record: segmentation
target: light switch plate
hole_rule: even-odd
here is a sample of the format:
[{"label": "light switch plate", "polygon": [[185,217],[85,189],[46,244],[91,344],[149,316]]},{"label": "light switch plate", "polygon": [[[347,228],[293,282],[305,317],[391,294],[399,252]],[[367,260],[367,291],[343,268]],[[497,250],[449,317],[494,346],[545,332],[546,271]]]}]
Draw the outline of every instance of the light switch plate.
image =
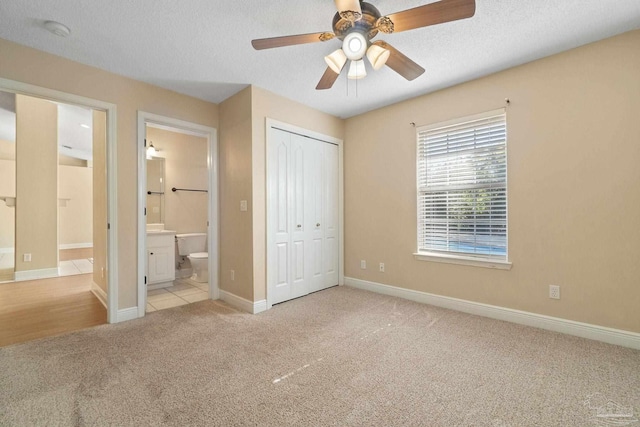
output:
[{"label": "light switch plate", "polygon": [[245,200],[241,200],[240,205],[240,210],[243,211],[247,211],[247,201]]}]

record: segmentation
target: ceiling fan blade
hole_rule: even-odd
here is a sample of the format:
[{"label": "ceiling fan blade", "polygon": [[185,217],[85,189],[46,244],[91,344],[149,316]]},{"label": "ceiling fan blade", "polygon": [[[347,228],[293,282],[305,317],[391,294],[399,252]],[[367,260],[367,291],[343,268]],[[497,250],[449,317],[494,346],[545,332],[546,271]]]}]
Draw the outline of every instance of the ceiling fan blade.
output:
[{"label": "ceiling fan blade", "polygon": [[328,67],[316,87],[316,90],[321,90],[330,89],[333,85],[339,76],[339,74],[334,72],[330,67]]},{"label": "ceiling fan blade", "polygon": [[257,50],[281,47],[295,45],[326,41],[335,37],[334,33],[323,32],[321,33],[315,33],[285,36],[252,40],[252,46]]},{"label": "ceiling fan blade", "polygon": [[428,26],[472,17],[475,13],[476,6],[474,0],[443,0],[396,13],[387,16],[393,23],[393,28],[392,32],[399,32]]},{"label": "ceiling fan blade", "polygon": [[384,41],[377,41],[373,43],[391,52],[386,64],[388,66],[406,79],[410,81],[415,79],[424,73],[426,70],[396,49]]}]

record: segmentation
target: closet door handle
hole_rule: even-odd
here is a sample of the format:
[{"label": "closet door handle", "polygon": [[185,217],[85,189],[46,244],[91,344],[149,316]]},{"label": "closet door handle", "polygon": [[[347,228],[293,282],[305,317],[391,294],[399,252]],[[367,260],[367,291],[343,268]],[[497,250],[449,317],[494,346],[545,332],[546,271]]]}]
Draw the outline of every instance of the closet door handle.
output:
[{"label": "closet door handle", "polygon": [[297,226],[297,228],[301,228],[302,227],[299,223]]},{"label": "closet door handle", "polygon": [[320,227],[320,223],[318,223],[317,222],[316,227]]}]

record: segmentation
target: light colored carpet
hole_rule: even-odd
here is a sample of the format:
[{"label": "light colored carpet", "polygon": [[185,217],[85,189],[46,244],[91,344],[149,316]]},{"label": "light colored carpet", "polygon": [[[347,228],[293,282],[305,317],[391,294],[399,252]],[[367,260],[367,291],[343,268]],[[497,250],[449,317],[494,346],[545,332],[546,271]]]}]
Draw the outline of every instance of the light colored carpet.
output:
[{"label": "light colored carpet", "polygon": [[206,301],[152,313],[142,319],[116,325],[106,325],[78,332],[0,349],[0,426],[57,425],[110,425],[317,426],[588,426],[607,419],[591,417],[622,412],[614,404],[622,405],[627,420],[640,417],[640,352],[629,349],[461,313],[340,286],[285,303],[259,315],[242,314],[219,302]]}]

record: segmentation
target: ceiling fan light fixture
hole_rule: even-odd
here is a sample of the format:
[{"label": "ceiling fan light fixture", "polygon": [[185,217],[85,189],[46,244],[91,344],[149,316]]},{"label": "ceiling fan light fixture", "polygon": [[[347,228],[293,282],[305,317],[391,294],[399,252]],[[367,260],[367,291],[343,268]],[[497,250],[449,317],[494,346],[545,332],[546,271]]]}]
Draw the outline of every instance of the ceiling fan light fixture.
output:
[{"label": "ceiling fan light fixture", "polygon": [[367,50],[367,40],[363,34],[357,31],[353,31],[345,36],[343,42],[343,47],[342,49],[347,58],[354,61],[361,60],[365,54]]},{"label": "ceiling fan light fixture", "polygon": [[324,58],[327,64],[335,73],[340,74],[345,64],[346,64],[347,58],[343,50],[342,49],[338,49],[332,53]]},{"label": "ceiling fan light fixture", "polygon": [[362,17],[362,12],[359,0],[335,0],[336,7],[339,13],[340,17],[346,20],[353,22],[360,20]]},{"label": "ceiling fan light fixture", "polygon": [[351,62],[348,74],[348,79],[356,80],[366,77],[367,73],[366,74],[365,64],[363,60],[355,60]]},{"label": "ceiling fan light fixture", "polygon": [[366,55],[374,70],[378,70],[383,67],[386,63],[390,55],[390,51],[381,47],[377,45],[373,44],[368,48]]}]

